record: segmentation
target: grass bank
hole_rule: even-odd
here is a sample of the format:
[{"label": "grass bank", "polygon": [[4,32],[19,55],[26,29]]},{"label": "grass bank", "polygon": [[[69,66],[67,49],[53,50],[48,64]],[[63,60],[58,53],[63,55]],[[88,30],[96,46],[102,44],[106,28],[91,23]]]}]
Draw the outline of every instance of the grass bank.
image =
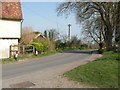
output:
[{"label": "grass bank", "polygon": [[109,52],[107,52],[103,53],[103,57],[102,57],[84,65],[82,65],[76,68],[65,73],[63,74],[72,80],[79,81],[77,82],[82,82],[86,84],[92,85],[100,87],[113,88],[118,88],[118,53],[114,53],[111,51]]}]

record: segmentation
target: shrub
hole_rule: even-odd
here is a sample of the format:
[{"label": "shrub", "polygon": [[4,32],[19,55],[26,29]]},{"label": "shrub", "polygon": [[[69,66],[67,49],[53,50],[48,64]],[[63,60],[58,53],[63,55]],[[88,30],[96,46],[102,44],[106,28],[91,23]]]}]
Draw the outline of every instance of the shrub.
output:
[{"label": "shrub", "polygon": [[43,52],[47,51],[48,49],[48,42],[47,42],[43,39],[35,39],[34,42],[38,43],[42,43],[43,47]]},{"label": "shrub", "polygon": [[44,52],[48,50],[48,43],[46,42],[44,42],[42,43],[44,48],[43,49]]},{"label": "shrub", "polygon": [[62,46],[61,42],[62,44],[61,40],[57,40],[55,43],[55,48],[61,48]]},{"label": "shrub", "polygon": [[38,50],[40,53],[44,51],[44,47],[42,43],[39,43],[33,42],[29,44],[32,45],[37,49],[38,49]]},{"label": "shrub", "polygon": [[44,52],[49,51],[55,50],[55,47],[52,41],[49,40],[44,38],[38,38],[40,39],[35,39],[34,42],[38,43],[42,43],[43,45],[43,50]]},{"label": "shrub", "polygon": [[47,39],[48,44],[48,48],[49,46],[48,51],[52,51],[55,50],[55,45],[52,41],[48,40]]},{"label": "shrub", "polygon": [[103,49],[99,49],[98,52],[100,54],[104,53],[103,52]]}]

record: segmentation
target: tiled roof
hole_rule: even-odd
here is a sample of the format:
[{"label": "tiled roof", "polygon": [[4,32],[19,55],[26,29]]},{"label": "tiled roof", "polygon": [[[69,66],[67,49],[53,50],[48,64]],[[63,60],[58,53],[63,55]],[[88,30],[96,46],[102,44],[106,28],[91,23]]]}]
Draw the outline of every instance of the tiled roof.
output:
[{"label": "tiled roof", "polygon": [[29,44],[30,43],[35,39],[40,38],[44,38],[45,40],[45,36],[41,33],[37,33],[34,32],[30,33],[29,33],[22,35],[21,41],[25,44]]},{"label": "tiled roof", "polygon": [[21,20],[22,18],[22,11],[21,7],[20,0],[16,0],[19,2],[3,2],[3,0],[0,0],[0,18],[4,19],[8,19]]}]

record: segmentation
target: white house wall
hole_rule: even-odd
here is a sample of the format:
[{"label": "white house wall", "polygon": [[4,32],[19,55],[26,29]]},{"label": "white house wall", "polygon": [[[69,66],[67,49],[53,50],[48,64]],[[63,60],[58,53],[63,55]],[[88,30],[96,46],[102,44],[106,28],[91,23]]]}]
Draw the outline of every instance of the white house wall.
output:
[{"label": "white house wall", "polygon": [[21,36],[21,22],[19,21],[5,20],[0,20],[0,38],[20,38]]},{"label": "white house wall", "polygon": [[18,39],[0,39],[0,59],[5,58],[9,58],[10,52],[10,45],[18,45]]}]

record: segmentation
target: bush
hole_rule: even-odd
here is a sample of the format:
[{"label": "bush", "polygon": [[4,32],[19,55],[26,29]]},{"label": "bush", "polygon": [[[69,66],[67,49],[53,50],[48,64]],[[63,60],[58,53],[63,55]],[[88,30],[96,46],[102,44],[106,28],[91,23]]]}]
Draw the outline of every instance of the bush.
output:
[{"label": "bush", "polygon": [[38,49],[38,50],[40,53],[44,51],[44,47],[42,43],[39,43],[33,42],[29,44],[32,45],[37,49]]},{"label": "bush", "polygon": [[42,43],[44,48],[43,49],[44,52],[48,50],[48,43],[46,42],[44,42]]},{"label": "bush", "polygon": [[63,48],[63,49],[68,47],[69,48],[79,48],[81,44],[81,40],[79,39],[75,36],[74,36],[70,39],[72,40],[67,41],[66,39],[66,41],[58,40],[55,42],[55,45],[57,49],[60,48],[58,49],[62,48]]},{"label": "bush", "polygon": [[34,42],[38,43],[42,43],[43,45],[43,52],[50,51],[51,51],[55,50],[55,46],[54,45],[50,40],[43,38],[38,38],[40,39],[35,39]]},{"label": "bush", "polygon": [[55,45],[52,41],[48,40],[47,39],[48,44],[48,48],[49,46],[48,51],[54,51],[55,49]]},{"label": "bush", "polygon": [[43,47],[43,52],[46,52],[48,49],[48,42],[47,42],[43,39],[35,39],[34,42],[38,43],[42,43]]},{"label": "bush", "polygon": [[61,40],[57,40],[55,43],[55,48],[58,49],[56,48],[61,48],[62,45],[60,44],[62,43]]},{"label": "bush", "polygon": [[98,52],[100,54],[104,53],[103,52],[103,49],[99,49]]}]

